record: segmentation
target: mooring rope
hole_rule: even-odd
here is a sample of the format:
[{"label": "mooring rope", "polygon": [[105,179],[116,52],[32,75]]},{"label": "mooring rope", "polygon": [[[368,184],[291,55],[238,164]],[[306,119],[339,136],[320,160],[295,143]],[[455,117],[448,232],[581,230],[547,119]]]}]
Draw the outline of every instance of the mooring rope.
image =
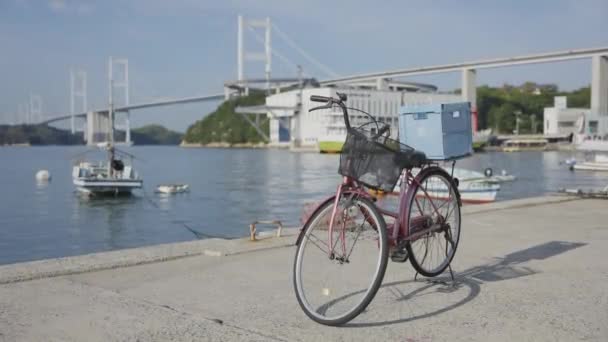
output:
[{"label": "mooring rope", "polygon": [[218,234],[211,234],[207,233],[194,229],[187,224],[184,220],[177,219],[177,217],[168,210],[164,209],[152,198],[148,195],[145,187],[142,187],[142,191],[144,199],[150,203],[154,207],[161,212],[166,215],[170,218],[171,223],[175,223],[180,225],[187,230],[193,234],[197,239],[210,238],[233,239],[235,238],[227,236]]}]

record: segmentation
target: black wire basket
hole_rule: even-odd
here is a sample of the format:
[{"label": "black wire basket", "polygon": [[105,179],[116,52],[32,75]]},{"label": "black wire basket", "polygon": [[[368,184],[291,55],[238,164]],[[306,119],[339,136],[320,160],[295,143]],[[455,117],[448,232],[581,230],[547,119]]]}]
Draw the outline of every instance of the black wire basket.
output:
[{"label": "black wire basket", "polygon": [[402,167],[396,162],[396,158],[400,151],[414,151],[411,147],[400,143],[399,141],[382,136],[374,138],[375,132],[363,126],[356,128],[349,128],[346,139],[342,149],[340,159],[339,174],[352,178],[372,189],[388,192],[393,192],[396,184],[402,171]]}]

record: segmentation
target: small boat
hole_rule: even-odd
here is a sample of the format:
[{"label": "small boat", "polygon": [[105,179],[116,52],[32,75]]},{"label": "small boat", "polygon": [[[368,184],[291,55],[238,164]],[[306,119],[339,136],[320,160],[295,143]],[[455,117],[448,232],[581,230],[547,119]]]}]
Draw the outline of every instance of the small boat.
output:
[{"label": "small boat", "polygon": [[88,195],[125,195],[130,194],[133,189],[142,188],[143,181],[134,170],[131,165],[126,163],[126,160],[117,158],[118,152],[112,148],[108,161],[99,161],[95,162],[87,161],[81,161],[76,163],[73,167],[72,175],[74,184],[79,192]]},{"label": "small boat", "polygon": [[[477,204],[494,202],[500,187],[499,183],[511,178],[504,174],[502,181],[498,176],[491,175],[487,176],[480,172],[465,169],[455,168],[454,171],[453,177],[458,179],[458,188],[461,195],[461,199],[463,203]],[[449,172],[451,170],[445,170]]]},{"label": "small boat", "polygon": [[162,184],[157,186],[156,192],[160,193],[169,194],[181,193],[189,191],[189,185],[187,184]]},{"label": "small boat", "polygon": [[455,169],[455,176],[457,171],[461,178],[465,178],[470,181],[475,180],[483,180],[492,183],[497,183],[510,182],[516,180],[516,176],[508,174],[506,170],[501,170],[501,175],[494,175],[493,168],[487,167],[484,171],[483,175],[478,172],[461,169]]},{"label": "small boat", "polygon": [[502,145],[502,150],[505,152],[535,151],[543,151],[547,149],[548,140],[544,139],[511,139],[506,141]]},{"label": "small boat", "polygon": [[[581,114],[575,123],[576,131],[573,137],[573,143],[576,150],[587,152],[608,152],[608,140],[606,140],[604,136],[597,134],[598,131],[592,132],[591,128],[593,121],[589,121],[585,114]],[[597,126],[597,121],[595,123]]]},{"label": "small boat", "polygon": [[132,160],[133,156],[125,152],[117,150],[114,145],[114,109],[112,97],[112,80],[110,80],[109,108],[108,115],[108,129],[105,143],[104,141],[96,145],[107,152],[107,159],[97,162],[83,161],[79,161],[73,166],[72,175],[74,184],[79,192],[91,196],[114,195],[129,195],[133,189],[142,188],[143,181],[133,169],[131,163],[128,159]]},{"label": "small boat", "polygon": [[608,199],[608,186],[601,189],[594,189],[584,190],[579,188],[573,189],[569,189],[563,188],[558,190],[557,192],[563,194],[570,196],[577,196],[583,198],[591,198],[604,199]]},{"label": "small boat", "polygon": [[570,170],[589,171],[608,171],[608,156],[600,154],[596,154],[593,161],[586,161],[579,163],[575,161],[570,163]]},{"label": "small boat", "polygon": [[[492,181],[490,177],[487,177],[482,173],[470,170],[455,168],[454,171],[453,177],[458,179],[458,189],[460,193],[462,202],[472,204],[478,204],[494,202],[496,199],[497,194],[500,189],[499,181]],[[435,186],[431,185],[429,186],[432,190],[428,192],[431,197],[434,198],[444,199],[448,197],[448,189],[443,182],[439,183]],[[397,184],[394,190],[394,194],[399,193],[400,188],[400,184]],[[446,170],[449,174],[452,171],[446,168]]]}]

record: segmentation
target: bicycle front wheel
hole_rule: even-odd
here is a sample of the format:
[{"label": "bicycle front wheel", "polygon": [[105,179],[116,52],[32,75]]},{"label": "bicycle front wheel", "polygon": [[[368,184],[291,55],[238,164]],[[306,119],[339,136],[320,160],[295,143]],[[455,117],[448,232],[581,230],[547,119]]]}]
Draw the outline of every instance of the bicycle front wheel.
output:
[{"label": "bicycle front wheel", "polygon": [[406,246],[410,258],[410,262],[416,271],[427,277],[434,277],[442,273],[448,267],[454,256],[459,242],[461,221],[459,200],[456,186],[449,174],[442,169],[437,167],[426,171],[415,185],[414,193],[410,200],[408,219],[409,235],[413,236],[416,232],[435,227],[436,228],[411,240]]},{"label": "bicycle front wheel", "polygon": [[365,309],[374,297],[381,284],[387,266],[388,246],[385,221],[371,201],[357,195],[343,194],[338,201],[333,221],[333,227],[331,237],[329,231],[335,199],[329,200],[315,211],[303,228],[302,237],[296,251],[293,273],[294,286],[298,302],[306,314],[312,319],[322,324],[335,326],[343,324],[353,319]]}]

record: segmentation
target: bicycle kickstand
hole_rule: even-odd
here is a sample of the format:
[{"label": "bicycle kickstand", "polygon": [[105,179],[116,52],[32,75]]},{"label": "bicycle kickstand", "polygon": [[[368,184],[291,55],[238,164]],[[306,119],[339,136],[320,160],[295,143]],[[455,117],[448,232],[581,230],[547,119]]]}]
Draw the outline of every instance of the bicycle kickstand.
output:
[{"label": "bicycle kickstand", "polygon": [[455,280],[452,268],[451,269],[451,264],[452,263],[448,264],[448,267],[450,274],[452,282],[452,286],[455,286]]},{"label": "bicycle kickstand", "polygon": [[[450,263],[449,265],[448,263],[448,267],[451,279],[452,287],[456,287],[456,283],[453,271]],[[418,281],[417,278],[419,274],[419,273],[417,270],[414,277],[414,281]],[[427,281],[433,283],[438,282],[436,281],[431,279],[427,279]],[[442,281],[441,283],[443,283]]]}]

